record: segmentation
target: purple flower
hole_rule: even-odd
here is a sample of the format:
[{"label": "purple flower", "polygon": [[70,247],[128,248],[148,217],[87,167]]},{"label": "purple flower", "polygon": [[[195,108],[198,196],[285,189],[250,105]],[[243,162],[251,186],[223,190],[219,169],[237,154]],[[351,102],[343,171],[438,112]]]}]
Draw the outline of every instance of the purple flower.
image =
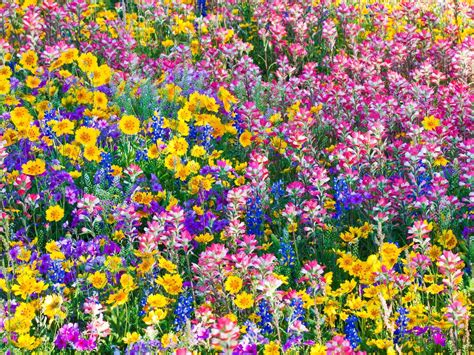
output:
[{"label": "purple flower", "polygon": [[433,342],[437,345],[439,345],[443,347],[446,345],[446,339],[442,332],[435,332],[433,335]]}]

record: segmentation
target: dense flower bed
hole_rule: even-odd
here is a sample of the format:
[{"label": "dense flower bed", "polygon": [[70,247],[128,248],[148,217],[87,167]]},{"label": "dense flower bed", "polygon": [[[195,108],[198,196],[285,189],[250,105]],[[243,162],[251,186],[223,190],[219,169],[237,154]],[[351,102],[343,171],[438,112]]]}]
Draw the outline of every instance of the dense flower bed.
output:
[{"label": "dense flower bed", "polygon": [[163,0],[94,1],[14,0],[0,4],[0,337],[0,349],[9,353],[25,352],[172,353],[280,354],[285,352],[319,354],[434,352],[459,353],[472,351],[470,310],[474,288],[471,265],[474,256],[473,233],[474,121],[472,117],[473,42],[472,29],[474,10],[469,1],[424,2],[322,1],[292,0],[209,1]]}]

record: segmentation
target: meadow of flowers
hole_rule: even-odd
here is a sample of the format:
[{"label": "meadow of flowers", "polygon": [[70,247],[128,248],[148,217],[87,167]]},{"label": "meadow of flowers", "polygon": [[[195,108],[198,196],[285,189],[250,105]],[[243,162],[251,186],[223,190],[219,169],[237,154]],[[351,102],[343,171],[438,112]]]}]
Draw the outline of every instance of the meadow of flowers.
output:
[{"label": "meadow of flowers", "polygon": [[4,353],[197,354],[257,354],[468,353],[473,350],[471,310],[474,287],[471,265],[474,258],[474,130],[472,85],[474,74],[474,8],[471,1],[229,0],[7,0],[0,3],[0,350]]}]

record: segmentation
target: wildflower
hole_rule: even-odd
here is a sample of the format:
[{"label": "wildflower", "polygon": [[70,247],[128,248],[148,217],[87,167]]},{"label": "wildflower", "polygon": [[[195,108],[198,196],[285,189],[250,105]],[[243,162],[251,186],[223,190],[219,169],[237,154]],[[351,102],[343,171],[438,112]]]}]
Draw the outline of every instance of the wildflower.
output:
[{"label": "wildflower", "polygon": [[321,344],[314,344],[310,349],[310,355],[326,355],[327,351],[326,346]]},{"label": "wildflower", "polygon": [[233,104],[237,103],[238,101],[235,96],[232,95],[229,91],[222,87],[220,87],[218,91],[218,98],[223,102],[225,111],[228,112],[230,111],[230,105]]},{"label": "wildflower", "polygon": [[120,119],[119,123],[119,127],[121,131],[125,134],[130,135],[135,135],[139,132],[140,128],[140,121],[135,116],[131,115],[125,115]]},{"label": "wildflower", "polygon": [[41,81],[38,77],[34,76],[28,76],[26,79],[26,86],[31,89],[35,89],[36,88],[40,85]]},{"label": "wildflower", "polygon": [[119,290],[118,292],[111,294],[108,298],[107,302],[108,304],[112,304],[112,307],[116,307],[125,304],[127,301],[128,303],[128,293],[127,293],[123,290]]},{"label": "wildflower", "polygon": [[25,349],[29,351],[32,351],[38,347],[41,343],[42,342],[40,338],[37,338],[28,334],[21,334],[15,342],[15,346],[21,349]]},{"label": "wildflower", "polygon": [[61,309],[62,304],[63,302],[63,298],[59,295],[54,294],[52,295],[47,295],[44,300],[42,304],[42,308],[43,312],[46,316],[52,320],[56,317],[63,319],[67,316],[66,315]]},{"label": "wildflower", "polygon": [[22,165],[22,170],[24,174],[32,176],[35,176],[43,174],[46,171],[45,166],[45,162],[42,160],[38,158],[38,159],[32,161],[28,161],[28,162]]},{"label": "wildflower", "polygon": [[245,148],[249,146],[251,143],[252,134],[248,131],[244,131],[240,136],[239,141],[242,146],[243,147]]},{"label": "wildflower", "polygon": [[85,146],[88,146],[95,145],[100,134],[100,132],[98,129],[90,127],[86,127],[82,126],[75,133],[75,140]]},{"label": "wildflower", "polygon": [[33,117],[25,107],[16,107],[10,112],[10,116],[11,120],[15,126],[18,130],[24,129],[28,129],[32,120],[33,120]]},{"label": "wildflower", "polygon": [[55,205],[49,207],[46,212],[46,220],[50,222],[59,222],[64,216],[64,210],[61,206],[57,205]]},{"label": "wildflower", "polygon": [[180,331],[186,324],[187,321],[191,318],[193,310],[193,298],[190,292],[184,293],[179,296],[177,304],[174,313],[176,317],[174,323],[176,331]]},{"label": "wildflower", "polygon": [[241,309],[246,309],[251,308],[254,304],[254,300],[252,295],[244,291],[245,292],[239,293],[234,301],[234,302],[237,307]]},{"label": "wildflower", "polygon": [[177,269],[177,267],[175,264],[168,260],[162,257],[160,257],[158,261],[158,266],[166,270],[170,273],[175,273]]},{"label": "wildflower", "polygon": [[225,283],[225,290],[230,293],[232,294],[236,294],[241,290],[243,283],[241,278],[236,276],[231,275],[231,276],[228,277]]},{"label": "wildflower", "polygon": [[84,72],[91,72],[96,66],[97,68],[97,57],[91,53],[82,53],[77,59],[78,65],[80,69]]},{"label": "wildflower", "polygon": [[257,315],[260,317],[260,322],[259,320],[258,325],[262,330],[262,334],[269,334],[273,332],[273,316],[271,311],[270,308],[269,302],[264,299],[259,302],[258,307]]},{"label": "wildflower", "polygon": [[102,160],[101,151],[96,145],[92,144],[93,145],[86,145],[84,148],[84,158],[90,161],[100,162]]},{"label": "wildflower", "polygon": [[151,294],[153,295],[149,295],[147,299],[147,303],[150,307],[157,308],[163,308],[167,306],[168,304],[168,299],[164,296],[160,294]]},{"label": "wildflower", "polygon": [[10,91],[11,86],[9,80],[4,79],[0,79],[0,95],[7,95]]},{"label": "wildflower", "polygon": [[19,64],[25,69],[26,69],[32,72],[35,72],[37,67],[38,61],[38,57],[36,53],[32,50],[28,50],[22,54]]},{"label": "wildflower", "polygon": [[182,290],[182,283],[183,285],[182,278],[177,274],[165,274],[165,275],[161,277],[161,276],[156,279],[157,284],[161,285],[165,290],[168,293],[172,295],[176,295],[180,293]]},{"label": "wildflower", "polygon": [[349,354],[353,353],[352,348],[348,340],[347,340],[343,337],[339,335],[335,335],[330,341],[326,343],[326,348],[327,354]]},{"label": "wildflower", "polygon": [[264,346],[263,354],[266,355],[280,355],[281,353],[279,342],[271,341]]},{"label": "wildflower", "polygon": [[63,135],[69,134],[73,134],[74,132],[74,124],[71,120],[67,119],[62,119],[64,120],[54,122],[53,126],[52,124],[52,129],[57,136],[60,137]]},{"label": "wildflower", "polygon": [[203,233],[205,234],[201,234],[194,237],[194,241],[195,240],[200,243],[208,243],[214,239],[214,237],[212,234],[208,233]]},{"label": "wildflower", "polygon": [[346,338],[350,343],[352,348],[355,349],[360,344],[361,340],[361,339],[358,334],[356,326],[357,322],[357,317],[356,317],[352,315],[346,319],[344,328],[344,332],[346,336]]},{"label": "wildflower", "polygon": [[185,155],[189,146],[187,142],[184,138],[180,137],[174,137],[173,139],[168,142],[167,149],[168,152],[179,157]]},{"label": "wildflower", "polygon": [[140,339],[140,335],[136,332],[132,332],[134,333],[127,332],[125,336],[125,337],[122,338],[122,340],[125,344],[130,345],[135,343],[139,341]]},{"label": "wildflower", "polygon": [[235,348],[238,344],[238,341],[240,334],[239,328],[236,322],[233,321],[226,317],[222,317],[217,320],[215,325],[211,331],[211,343],[214,348],[227,353],[231,353],[231,350]]},{"label": "wildflower", "polygon": [[120,278],[120,283],[124,291],[128,293],[137,288],[137,287],[134,282],[134,280],[132,276],[126,273],[124,274],[122,274]]},{"label": "wildflower", "polygon": [[114,273],[118,272],[122,267],[122,259],[118,256],[108,256],[106,259],[104,264],[108,270]]},{"label": "wildflower", "polygon": [[106,273],[104,273],[97,271],[95,273],[88,276],[87,280],[91,283],[93,287],[97,289],[101,289],[105,287],[107,283],[107,278],[105,274]]},{"label": "wildflower", "polygon": [[206,151],[204,147],[200,145],[194,145],[191,150],[190,152],[192,157],[199,158],[205,155],[206,153]]},{"label": "wildflower", "polygon": [[440,126],[440,120],[431,115],[432,116],[428,116],[423,119],[422,124],[425,129],[429,131],[433,130]]}]

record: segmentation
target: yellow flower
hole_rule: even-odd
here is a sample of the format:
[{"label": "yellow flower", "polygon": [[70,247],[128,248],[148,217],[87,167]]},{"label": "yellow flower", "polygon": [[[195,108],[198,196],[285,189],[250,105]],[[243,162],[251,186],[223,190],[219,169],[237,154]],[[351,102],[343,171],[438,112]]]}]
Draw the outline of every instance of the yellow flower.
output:
[{"label": "yellow flower", "polygon": [[10,116],[11,120],[15,126],[18,130],[22,129],[26,129],[29,128],[31,122],[33,118],[33,117],[25,107],[17,107],[10,112]]},{"label": "yellow flower", "polygon": [[445,166],[447,165],[449,161],[444,157],[441,155],[434,160],[433,166]]},{"label": "yellow flower", "polygon": [[49,287],[42,281],[38,282],[31,274],[25,273],[18,276],[16,280],[17,284],[13,285],[11,289],[15,295],[20,296],[25,299],[30,295],[34,293],[40,293]]},{"label": "yellow flower", "polygon": [[158,266],[166,270],[170,273],[176,273],[177,267],[175,264],[169,261],[162,257],[160,257],[158,261]]},{"label": "yellow flower", "polygon": [[440,120],[431,115],[432,116],[428,116],[423,119],[422,124],[425,129],[430,131],[440,126]]},{"label": "yellow flower", "polygon": [[251,143],[252,134],[248,131],[244,131],[240,136],[239,141],[240,143],[244,148],[250,145]]},{"label": "yellow flower", "polygon": [[91,53],[84,53],[79,56],[77,60],[79,68],[84,72],[90,72],[95,69],[96,66],[97,68],[97,57]]},{"label": "yellow flower", "polygon": [[31,89],[37,88],[40,85],[41,81],[38,77],[34,76],[28,76],[25,82],[27,87]]},{"label": "yellow flower", "polygon": [[83,126],[78,129],[75,133],[75,140],[85,146],[95,145],[100,134],[100,130],[91,127],[87,127]]},{"label": "yellow flower", "polygon": [[118,272],[122,267],[122,259],[118,256],[108,256],[106,259],[104,264],[108,270],[114,273]]},{"label": "yellow flower", "polygon": [[181,137],[174,137],[173,139],[169,141],[166,150],[170,153],[178,156],[182,156],[186,154],[189,145],[185,139]]},{"label": "yellow flower", "polygon": [[112,304],[112,308],[125,304],[128,300],[128,293],[127,293],[123,290],[119,290],[118,292],[110,295],[107,301],[108,304]]},{"label": "yellow flower", "polygon": [[49,207],[46,212],[46,220],[50,222],[59,222],[64,216],[64,210],[61,206],[57,205],[55,205]]},{"label": "yellow flower", "polygon": [[254,304],[254,300],[252,295],[244,291],[243,293],[238,294],[234,302],[237,307],[241,309],[246,309],[251,308]]},{"label": "yellow flower", "polygon": [[110,82],[112,74],[111,70],[109,66],[105,64],[104,64],[100,66],[97,66],[90,71],[90,72],[92,76],[92,83],[94,87],[96,87],[108,84]]},{"label": "yellow flower", "polygon": [[230,104],[234,104],[238,102],[237,98],[224,88],[222,87],[220,87],[218,91],[218,98],[223,102],[225,111],[228,112],[230,111]]},{"label": "yellow flower", "polygon": [[314,344],[310,349],[310,355],[326,355],[326,346],[321,344]]},{"label": "yellow flower", "polygon": [[11,88],[9,80],[5,79],[0,79],[0,95],[6,95],[10,92],[10,88]]},{"label": "yellow flower", "polygon": [[62,304],[63,302],[63,298],[59,295],[54,294],[52,295],[47,295],[44,300],[42,304],[42,308],[43,312],[46,316],[52,320],[53,319],[57,316],[61,319],[65,319],[66,315],[61,309]]},{"label": "yellow flower", "polygon": [[67,49],[66,51],[62,53],[59,59],[60,59],[66,64],[70,64],[78,58],[78,50],[75,48],[70,48],[72,49]]},{"label": "yellow flower", "polygon": [[131,115],[125,115],[120,119],[119,123],[119,127],[121,131],[125,134],[130,135],[135,135],[139,132],[140,128],[140,121],[135,116]]},{"label": "yellow flower", "polygon": [[241,290],[243,283],[242,279],[239,277],[231,275],[231,276],[228,277],[225,283],[225,287],[226,291],[232,294],[236,294]]},{"label": "yellow flower", "polygon": [[205,233],[203,234],[198,235],[194,238],[197,242],[202,243],[207,243],[213,240],[214,238],[212,234],[208,233]]},{"label": "yellow flower", "polygon": [[16,347],[27,350],[32,351],[38,347],[41,343],[41,339],[35,337],[28,334],[21,334],[18,338],[16,342],[14,342]]},{"label": "yellow flower", "polygon": [[127,332],[125,337],[122,338],[123,342],[127,344],[128,345],[133,344],[140,340],[140,335],[136,332],[132,332],[134,333]]},{"label": "yellow flower", "polygon": [[32,50],[28,50],[22,54],[19,64],[25,69],[29,70],[29,71],[33,72],[35,71],[37,67],[38,57],[36,53]]},{"label": "yellow flower", "polygon": [[380,252],[382,260],[382,264],[383,264],[389,269],[390,269],[394,266],[397,261],[401,251],[395,244],[391,243],[383,243],[380,249]]},{"label": "yellow flower", "polygon": [[101,153],[100,149],[95,145],[86,145],[84,149],[84,158],[90,161],[100,162],[102,160]]},{"label": "yellow flower", "polygon": [[107,108],[108,101],[107,97],[103,92],[99,91],[95,91],[93,94],[93,104],[94,108],[102,109],[103,110]]},{"label": "yellow flower", "polygon": [[163,308],[167,306],[168,304],[168,299],[164,296],[160,294],[153,294],[149,296],[148,295],[147,301],[148,305],[154,308]]},{"label": "yellow flower", "polygon": [[124,274],[122,274],[120,278],[120,283],[124,291],[127,292],[127,293],[132,291],[137,288],[137,287],[134,282],[134,280],[132,276],[126,273]]},{"label": "yellow flower", "polygon": [[174,42],[170,39],[168,39],[161,42],[161,44],[166,48],[170,47],[174,45]]},{"label": "yellow flower", "polygon": [[52,121],[55,123],[52,125],[52,129],[58,137],[59,137],[66,134],[73,134],[74,132],[74,122],[68,119],[64,119],[60,121]]},{"label": "yellow flower", "polygon": [[143,319],[144,322],[148,325],[155,325],[165,318],[167,314],[167,310],[161,309],[157,309],[149,312]]},{"label": "yellow flower", "polygon": [[181,276],[177,274],[166,274],[162,277],[158,277],[156,280],[157,284],[161,285],[165,290],[168,293],[172,295],[176,295],[182,292],[182,286],[183,284]]},{"label": "yellow flower", "polygon": [[275,342],[276,341],[271,341],[264,346],[264,349],[263,354],[266,355],[279,355],[281,352],[279,343]]},{"label": "yellow flower", "polygon": [[107,278],[105,274],[106,273],[104,273],[97,271],[95,273],[88,276],[87,280],[91,283],[93,287],[97,289],[101,289],[105,287],[107,284]]},{"label": "yellow flower", "polygon": [[22,165],[22,169],[23,173],[27,175],[34,176],[40,175],[44,173],[46,169],[45,168],[45,162],[39,158],[33,161],[29,161],[26,163]]}]

